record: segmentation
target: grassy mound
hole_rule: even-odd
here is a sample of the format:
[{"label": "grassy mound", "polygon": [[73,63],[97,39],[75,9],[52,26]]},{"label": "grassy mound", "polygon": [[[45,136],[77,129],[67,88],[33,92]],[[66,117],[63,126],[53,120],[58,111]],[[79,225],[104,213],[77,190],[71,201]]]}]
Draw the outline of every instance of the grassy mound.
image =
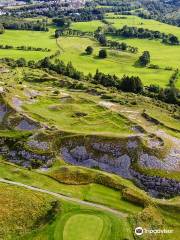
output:
[{"label": "grassy mound", "polygon": [[100,184],[104,186],[118,190],[123,193],[122,194],[122,198],[130,202],[132,202],[138,205],[144,206],[150,202],[150,198],[141,190],[140,190],[136,187],[129,181],[121,178],[121,177],[110,174],[96,170],[91,169],[87,169],[82,167],[67,166],[65,167],[61,167],[57,170],[52,171],[50,174],[51,177],[62,183],[71,184],[69,185],[74,184],[74,185],[79,184],[88,184],[93,183]]}]

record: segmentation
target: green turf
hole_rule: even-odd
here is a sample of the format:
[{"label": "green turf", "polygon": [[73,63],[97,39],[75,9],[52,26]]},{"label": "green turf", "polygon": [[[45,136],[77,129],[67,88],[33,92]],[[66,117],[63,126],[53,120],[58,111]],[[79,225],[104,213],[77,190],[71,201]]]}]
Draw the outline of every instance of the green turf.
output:
[{"label": "green turf", "polygon": [[[0,164],[0,178],[4,178],[13,181],[21,182],[25,184],[45,189],[55,192],[61,193],[61,194],[73,197],[106,205],[110,207],[119,209],[120,211],[131,212],[131,211],[135,213],[141,210],[142,208],[133,204],[129,202],[124,201],[121,199],[121,195],[119,191],[97,184],[75,185],[62,184],[43,174],[35,171],[30,171],[16,166],[12,164],[5,163],[1,161]],[[122,182],[128,186],[133,187],[132,183],[122,179],[117,177],[117,181]],[[109,195],[106,194],[109,193]]]},{"label": "green turf", "polygon": [[72,23],[70,27],[75,30],[79,30],[85,32],[93,32],[99,27],[103,27],[104,25],[101,21],[97,20],[93,20],[95,21],[84,22],[80,22]]},{"label": "green turf", "polygon": [[106,19],[111,23],[112,23],[114,27],[119,29],[123,27],[125,25],[130,26],[134,26],[140,28],[146,28],[150,30],[163,32],[167,34],[171,33],[179,37],[180,39],[180,30],[178,27],[150,19],[144,19],[134,15],[116,15],[112,13],[110,13],[106,15]]},{"label": "green turf", "polygon": [[50,52],[31,51],[13,50],[0,49],[0,58],[7,57],[15,58],[16,59],[22,57],[26,58],[28,60],[38,60],[43,58],[46,56],[52,55],[56,50],[58,50],[54,36],[54,29],[50,28],[49,32],[32,31],[20,30],[6,30],[5,33],[0,36],[0,39],[1,45],[10,45],[15,47],[18,46],[30,46],[34,47],[47,48],[51,50]]},{"label": "green turf", "polygon": [[103,220],[97,216],[85,214],[76,214],[76,215],[69,218],[65,225],[63,232],[63,239],[66,240],[72,240],[78,238],[76,239],[83,240],[85,239],[90,240],[96,240],[100,239],[104,226]]}]

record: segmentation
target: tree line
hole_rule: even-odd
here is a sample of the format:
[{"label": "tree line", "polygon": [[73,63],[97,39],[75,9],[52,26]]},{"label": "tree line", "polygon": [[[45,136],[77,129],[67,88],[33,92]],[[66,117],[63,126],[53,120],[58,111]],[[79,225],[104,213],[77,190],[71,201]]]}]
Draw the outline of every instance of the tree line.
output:
[{"label": "tree line", "polygon": [[97,30],[93,33],[94,32],[83,32],[79,30],[75,30],[70,28],[61,28],[63,29],[59,29],[55,30],[55,38],[57,38],[61,36],[72,36],[85,37],[89,37],[93,38],[99,42],[101,46],[104,46],[121,51],[127,51],[132,53],[136,53],[138,52],[138,48],[133,46],[131,46],[125,43],[126,42],[121,42],[107,39],[105,35],[100,31],[102,30]]},{"label": "tree line", "polygon": [[159,32],[161,31],[157,31],[141,28],[133,27],[125,25],[121,29],[109,28],[108,29],[108,33],[117,36],[121,36],[127,38],[131,38],[148,39],[161,39],[163,43],[169,44],[172,45],[179,45],[180,43],[178,37],[172,34],[167,34]]},{"label": "tree line", "polygon": [[148,87],[144,87],[141,79],[137,76],[128,76],[124,75],[121,79],[115,75],[105,74],[97,70],[93,77],[92,73],[86,76],[74,67],[70,61],[67,65],[62,60],[57,59],[53,62],[50,61],[50,57],[45,57],[45,58],[36,62],[32,60],[27,62],[24,58],[21,58],[16,60],[9,58],[4,58],[0,61],[12,67],[25,67],[27,66],[33,68],[39,68],[48,69],[56,72],[56,73],[64,75],[76,80],[88,81],[95,84],[100,84],[106,87],[114,88],[120,91],[131,92],[138,94],[142,94],[168,103],[180,105],[180,91],[173,86],[165,89],[161,88],[157,85],[151,85]]},{"label": "tree line", "polygon": [[0,45],[0,49],[12,49],[16,50],[31,51],[39,51],[46,52],[50,52],[51,50],[47,48],[34,47],[30,46],[17,46],[17,47],[10,45]]},{"label": "tree line", "polygon": [[[4,17],[0,19],[0,23],[3,28],[3,29],[16,30],[24,30],[41,31],[49,31],[48,26],[47,28],[47,23],[44,21],[23,21],[22,19],[6,18],[4,18]],[[1,26],[0,28],[1,30]]]}]

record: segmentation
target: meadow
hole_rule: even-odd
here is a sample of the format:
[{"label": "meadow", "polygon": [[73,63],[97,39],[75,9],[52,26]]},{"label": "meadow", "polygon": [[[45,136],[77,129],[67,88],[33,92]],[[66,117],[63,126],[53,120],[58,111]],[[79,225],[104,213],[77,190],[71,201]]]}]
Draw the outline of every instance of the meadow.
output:
[{"label": "meadow", "polygon": [[[142,80],[145,85],[154,84],[158,84],[163,87],[167,86],[169,79],[173,72],[162,69],[153,69],[140,67],[136,65],[139,55],[113,50],[108,50],[108,58],[104,59],[97,58],[98,52],[101,48],[98,43],[92,40],[87,38],[69,37],[60,37],[58,40],[59,44],[63,50],[60,57],[63,61],[67,63],[67,62],[72,61],[73,65],[78,69],[86,74],[91,73],[95,73],[98,68],[102,72],[109,74],[115,74],[120,77],[124,75],[132,75],[139,76]],[[95,52],[90,56],[85,54],[85,50],[88,45],[93,47]]]},{"label": "meadow", "polygon": [[106,14],[106,20],[116,28],[119,29],[123,27],[124,25],[136,27],[141,28],[139,27],[145,28],[150,30],[163,32],[167,34],[171,33],[179,37],[180,39],[180,31],[179,27],[178,27],[160,22],[155,20],[149,19],[144,19],[134,15],[116,15],[112,13],[108,13],[110,14]]},{"label": "meadow", "polygon": [[20,30],[6,30],[5,33],[0,36],[0,39],[1,45],[8,45],[16,47],[19,46],[29,46],[34,47],[47,48],[51,50],[50,52],[32,51],[26,51],[11,49],[0,49],[0,58],[9,57],[16,59],[22,57],[23,57],[28,60],[38,60],[43,58],[46,56],[52,55],[54,52],[58,50],[54,36],[54,29],[50,27],[49,32],[32,31]]},{"label": "meadow", "polygon": [[[138,39],[130,39],[119,37],[111,36],[107,36],[109,39],[127,43],[129,45],[136,47],[140,50],[138,55],[129,54],[124,52],[115,52],[109,49],[109,55],[108,59],[101,60],[96,57],[98,52],[99,48],[97,44],[93,42],[87,42],[90,40],[83,39],[79,39],[79,47],[76,40],[72,38],[69,50],[65,40],[61,38],[61,45],[64,50],[64,53],[66,53],[66,57],[61,56],[64,61],[72,59],[74,65],[81,69],[87,73],[89,69],[89,71],[94,73],[97,68],[103,72],[112,74],[114,73],[120,77],[125,74],[134,75],[136,74],[141,77],[145,85],[149,85],[149,83],[156,84],[166,88],[169,79],[172,72],[164,69],[168,67],[175,69],[180,67],[180,46],[171,46],[163,44],[158,40]],[[180,29],[177,27],[162,23],[154,20],[148,19],[143,19],[139,17],[135,16],[123,15],[116,15],[112,13],[107,14],[105,19],[114,27],[118,29],[122,28],[124,25],[137,27],[140,28],[146,28],[151,30],[155,30],[169,34],[174,34],[180,38]],[[159,66],[161,68],[156,70],[152,69],[143,68],[137,67],[135,63],[139,56],[142,52],[149,50],[151,57],[151,63]],[[87,28],[88,22],[73,23],[72,27],[77,30],[86,31],[92,29],[90,26],[93,25],[93,29],[99,27],[99,23],[94,21],[89,22],[89,29]],[[95,48],[94,54],[92,57],[86,56],[86,61],[82,53],[85,47],[85,42]],[[180,85],[180,75],[178,78],[176,85],[179,89]]]},{"label": "meadow", "polygon": [[84,22],[80,22],[72,23],[71,26],[72,29],[81,31],[86,32],[92,32],[97,31],[95,30],[99,27],[102,27],[106,25],[104,24],[99,20],[93,20],[95,21]]},{"label": "meadow", "polygon": [[[10,45],[15,47],[20,46],[26,46],[46,48],[50,49],[50,52],[32,51],[25,51],[13,49],[0,49],[0,58],[6,57],[10,56],[15,59],[23,57],[27,60],[38,60],[53,54],[59,49],[61,53],[59,58],[67,64],[70,60],[76,68],[86,74],[90,73],[94,74],[97,69],[107,74],[115,74],[120,77],[124,75],[138,75],[143,81],[144,85],[157,84],[163,87],[167,87],[169,80],[174,71],[164,69],[167,67],[171,67],[175,69],[179,67],[180,57],[180,46],[173,46],[163,45],[160,41],[143,39],[125,39],[118,37],[106,36],[110,39],[122,42],[122,41],[132,46],[138,47],[139,53],[137,54],[107,49],[108,53],[108,59],[98,59],[98,52],[102,48],[97,42],[90,38],[70,37],[60,37],[57,44],[54,35],[55,28],[51,26],[49,28],[49,32],[44,32],[20,30],[6,30],[5,33],[0,36],[1,45]],[[150,29],[158,29],[167,33],[173,33],[178,36],[180,35],[178,28],[152,20],[146,20],[133,16],[125,16],[109,14],[105,17],[107,21],[117,28],[120,28],[126,24],[129,26],[146,27]],[[72,23],[70,28],[86,32],[89,31],[94,32],[99,26],[103,26],[106,24],[96,20],[96,21]],[[154,64],[159,65],[160,69],[156,69],[144,68],[137,65],[137,60],[144,50],[150,51],[151,57],[151,63]],[[93,55],[89,56],[84,53],[87,46],[92,46],[94,49]],[[175,86],[180,87],[180,75]]]}]

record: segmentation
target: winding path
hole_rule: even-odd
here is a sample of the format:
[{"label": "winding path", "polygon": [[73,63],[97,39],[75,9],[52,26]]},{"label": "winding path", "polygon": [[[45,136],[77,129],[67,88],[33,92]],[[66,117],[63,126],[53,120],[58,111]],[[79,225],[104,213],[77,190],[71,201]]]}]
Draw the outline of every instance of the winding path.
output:
[{"label": "winding path", "polygon": [[53,192],[43,189],[24,184],[23,183],[6,180],[2,178],[0,178],[0,182],[21,187],[23,187],[30,190],[38,192],[45,193],[63,200],[74,202],[79,204],[82,205],[96,208],[97,209],[106,211],[110,213],[112,213],[121,218],[124,218],[128,216],[128,214],[121,212],[117,210],[112,209],[103,205],[98,204],[90,202],[88,202],[78,199],[62,195],[62,194],[57,193]]}]

